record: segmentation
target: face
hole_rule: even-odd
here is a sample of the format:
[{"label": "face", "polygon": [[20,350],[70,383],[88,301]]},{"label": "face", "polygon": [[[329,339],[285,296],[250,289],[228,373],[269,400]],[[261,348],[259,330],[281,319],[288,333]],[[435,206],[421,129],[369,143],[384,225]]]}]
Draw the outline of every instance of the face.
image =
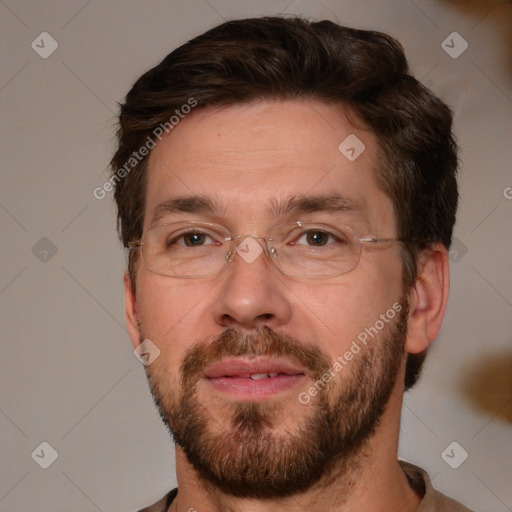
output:
[{"label": "face", "polygon": [[[243,257],[243,247],[218,274],[194,279],[163,276],[151,271],[139,261],[135,298],[127,297],[140,331],[131,333],[135,344],[147,338],[159,348],[160,356],[146,368],[154,398],[179,447],[204,481],[235,496],[258,497],[282,496],[308,488],[334,465],[350,469],[373,434],[387,403],[404,360],[403,351],[407,326],[407,301],[403,295],[401,262],[398,244],[364,244],[358,265],[344,275],[314,279],[285,275],[276,268],[265,250],[253,259]],[[341,106],[289,101],[273,102],[198,111],[186,117],[151,153],[148,168],[144,233],[161,224],[197,222],[217,223],[232,235],[267,235],[274,226],[299,221],[336,227],[344,224],[361,237],[391,238],[397,235],[392,203],[376,186],[377,146],[372,133],[355,128],[345,116]],[[352,162],[337,147],[352,133],[364,143],[365,150]]]}]

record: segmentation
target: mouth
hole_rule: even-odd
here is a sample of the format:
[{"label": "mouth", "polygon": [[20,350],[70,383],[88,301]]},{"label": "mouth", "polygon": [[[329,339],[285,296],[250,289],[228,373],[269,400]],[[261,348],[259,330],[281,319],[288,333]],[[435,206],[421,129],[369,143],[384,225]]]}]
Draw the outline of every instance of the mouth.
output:
[{"label": "mouth", "polygon": [[307,378],[307,371],[303,368],[281,359],[271,359],[267,357],[231,358],[225,359],[211,366],[205,371],[204,378],[212,389],[225,395],[234,397],[240,400],[260,400],[291,389],[297,386]]}]

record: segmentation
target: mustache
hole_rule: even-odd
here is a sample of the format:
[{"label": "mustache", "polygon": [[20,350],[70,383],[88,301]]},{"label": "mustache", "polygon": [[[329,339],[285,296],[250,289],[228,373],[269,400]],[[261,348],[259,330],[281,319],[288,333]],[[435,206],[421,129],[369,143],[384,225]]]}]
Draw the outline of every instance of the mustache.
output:
[{"label": "mustache", "polygon": [[232,329],[228,329],[209,342],[201,342],[189,348],[181,366],[181,372],[183,384],[190,384],[200,376],[210,366],[226,357],[247,356],[264,356],[285,358],[307,369],[315,380],[319,378],[328,371],[331,365],[329,357],[313,344],[301,341],[296,338],[284,333],[280,333],[266,326],[255,331],[241,332]]}]

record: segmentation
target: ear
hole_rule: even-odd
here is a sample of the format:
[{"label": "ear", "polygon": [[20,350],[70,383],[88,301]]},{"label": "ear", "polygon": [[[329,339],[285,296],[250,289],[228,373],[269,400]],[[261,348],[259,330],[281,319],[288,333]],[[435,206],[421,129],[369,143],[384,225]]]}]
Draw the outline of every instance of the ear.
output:
[{"label": "ear", "polygon": [[418,265],[418,277],[415,284],[409,294],[409,319],[407,337],[405,348],[408,353],[418,353],[426,350],[439,333],[447,305],[450,283],[448,250],[441,244],[436,244],[423,252],[419,258]]},{"label": "ear", "polygon": [[124,274],[124,296],[125,318],[128,331],[134,348],[136,348],[140,343],[139,320],[137,312],[136,296],[135,296],[130,275],[127,269]]}]

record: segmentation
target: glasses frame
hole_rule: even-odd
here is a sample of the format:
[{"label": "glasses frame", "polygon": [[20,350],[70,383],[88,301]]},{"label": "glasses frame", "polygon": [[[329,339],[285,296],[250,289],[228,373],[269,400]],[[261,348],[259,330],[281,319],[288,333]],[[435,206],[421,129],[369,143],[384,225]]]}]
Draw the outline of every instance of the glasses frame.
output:
[{"label": "glasses frame", "polygon": [[[251,234],[245,234],[233,235],[229,234],[229,230],[220,224],[198,221],[188,221],[192,227],[194,224],[212,228],[219,228],[230,235],[220,240],[223,244],[228,245],[228,250],[225,257],[225,263],[219,270],[206,274],[198,276],[177,276],[165,274],[157,271],[148,265],[144,258],[144,233],[140,240],[130,241],[128,244],[129,251],[141,248],[141,257],[145,267],[153,273],[166,277],[181,279],[199,279],[220,274],[228,268],[228,264],[232,263],[237,252],[238,245],[233,247],[233,242],[239,239],[251,238],[265,242],[262,247],[265,253],[278,271],[287,276],[303,279],[324,279],[347,274],[354,270],[359,264],[364,244],[393,243],[406,243],[411,240],[403,238],[361,237],[355,236],[354,230],[349,226],[344,224],[340,225],[353,235],[350,240],[350,243],[359,247],[357,254],[358,258],[355,266],[347,271],[336,274],[321,277],[297,275],[282,270],[277,261],[278,255],[275,247],[270,246],[269,242],[276,241],[270,237]],[[287,226],[292,226],[301,227],[305,225],[324,224],[322,223],[298,221],[278,224],[269,229],[269,233],[280,227]],[[147,232],[159,228],[170,225],[175,223],[164,223],[150,228]]]}]

